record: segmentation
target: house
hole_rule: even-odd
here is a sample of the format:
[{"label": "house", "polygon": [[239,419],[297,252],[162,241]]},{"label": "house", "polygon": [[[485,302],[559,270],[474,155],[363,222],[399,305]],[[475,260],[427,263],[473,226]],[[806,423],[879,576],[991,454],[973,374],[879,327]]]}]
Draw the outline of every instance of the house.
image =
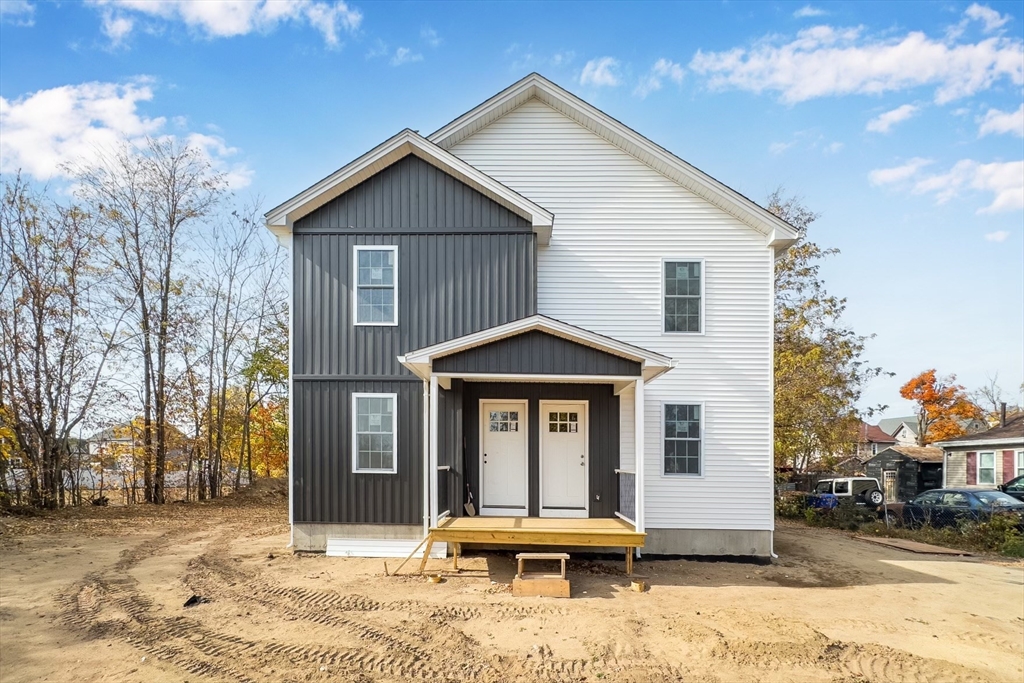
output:
[{"label": "house", "polygon": [[914,446],[918,445],[918,424],[916,415],[902,417],[888,418],[880,420],[878,426],[881,431],[893,437],[898,444]]},{"label": "house", "polygon": [[1006,417],[1005,408],[999,425],[984,431],[933,444],[944,451],[944,474],[943,487],[994,488],[1018,476],[1024,475],[1024,412]]},{"label": "house", "polygon": [[882,451],[896,444],[897,442],[896,438],[885,432],[878,426],[861,421],[858,430],[857,452],[856,454],[861,463]]},{"label": "house", "polygon": [[796,230],[761,207],[543,77],[533,73],[426,137],[407,128],[267,213],[266,225],[292,252],[290,454],[292,544],[297,549],[372,555],[411,550],[428,532],[474,511],[504,530],[539,525],[550,530],[581,528],[583,519],[621,526],[653,554],[770,556],[773,538],[773,263],[799,237]]},{"label": "house", "polygon": [[878,480],[888,502],[907,502],[922,492],[943,487],[943,452],[940,448],[899,445],[893,445],[867,460],[865,464],[866,475]]}]

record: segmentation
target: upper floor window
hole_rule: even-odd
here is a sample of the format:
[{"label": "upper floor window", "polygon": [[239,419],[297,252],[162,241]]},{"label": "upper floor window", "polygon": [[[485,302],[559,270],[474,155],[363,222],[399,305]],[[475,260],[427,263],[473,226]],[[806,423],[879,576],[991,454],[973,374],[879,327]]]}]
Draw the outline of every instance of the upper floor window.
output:
[{"label": "upper floor window", "polygon": [[397,246],[355,246],[354,251],[354,273],[355,325],[397,325]]},{"label": "upper floor window", "polygon": [[703,261],[680,261],[673,260],[664,262],[664,333],[701,333],[703,325],[702,307],[703,289]]}]

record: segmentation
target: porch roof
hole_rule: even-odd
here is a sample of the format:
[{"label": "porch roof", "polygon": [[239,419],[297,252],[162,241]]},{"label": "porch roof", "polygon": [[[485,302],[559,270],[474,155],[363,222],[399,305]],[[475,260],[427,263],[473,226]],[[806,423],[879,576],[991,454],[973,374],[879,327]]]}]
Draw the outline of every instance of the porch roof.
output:
[{"label": "porch roof", "polygon": [[505,367],[498,373],[478,373],[447,368],[442,372],[446,376],[462,376],[472,380],[475,375],[487,375],[489,379],[495,374],[511,377],[520,376],[552,381],[563,381],[568,376],[583,378],[579,381],[613,381],[617,379],[640,379],[649,381],[674,367],[674,360],[661,354],[542,315],[534,315],[410,352],[398,358],[399,362],[421,378],[428,379],[434,374],[443,374],[433,363],[437,360],[489,345],[496,345],[504,340],[528,335],[538,332],[567,341],[590,353],[597,352],[639,365],[639,373],[627,370],[612,376],[606,369],[594,370],[578,366],[563,372],[554,372],[549,369],[539,372],[526,368]]}]

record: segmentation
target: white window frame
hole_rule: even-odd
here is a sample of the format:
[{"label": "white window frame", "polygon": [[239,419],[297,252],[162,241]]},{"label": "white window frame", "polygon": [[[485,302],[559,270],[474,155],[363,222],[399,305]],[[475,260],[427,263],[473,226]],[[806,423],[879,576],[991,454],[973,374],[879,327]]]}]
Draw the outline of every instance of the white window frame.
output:
[{"label": "white window frame", "polygon": [[[706,431],[707,417],[705,404],[703,401],[683,399],[663,400],[660,405],[660,447],[659,445],[661,477],[672,478],[703,479],[706,475],[705,466],[706,438]],[[699,474],[666,472],[666,460],[665,445],[666,439],[665,418],[667,405],[700,406],[700,429],[699,452]]]},{"label": "white window frame", "polygon": [[[397,393],[358,393],[352,393],[351,418],[352,472],[358,474],[397,474],[398,470],[398,397]],[[388,398],[392,400],[392,432],[391,430],[393,456],[391,469],[362,469],[358,467],[358,445],[357,406],[359,398]]]},{"label": "white window frame", "polygon": [[[399,299],[399,257],[397,245],[354,245],[352,260],[352,320],[354,326],[398,326]],[[389,321],[367,322],[358,322],[358,294],[360,286],[358,282],[358,265],[359,253],[363,251],[390,251],[394,253],[394,275],[392,288],[394,293],[393,319]]]},{"label": "white window frame", "polygon": [[[704,258],[682,256],[662,257],[659,268],[659,281],[660,301],[659,305],[661,334],[674,336],[679,335],[704,336],[706,328],[705,323],[707,271],[706,262]],[[700,311],[699,320],[700,330],[696,332],[692,331],[668,331],[665,324],[666,308],[665,270],[667,262],[676,262],[699,263],[701,272],[700,285]]]},{"label": "white window frame", "polygon": [[[994,451],[987,451],[983,452],[978,452],[976,466],[976,485],[990,485],[995,486],[996,474],[996,459]],[[981,473],[982,469],[982,458],[984,455],[988,455],[992,456],[992,468],[984,468],[986,470],[991,469],[992,473],[992,481],[982,481]]]},{"label": "white window frame", "polygon": [[1024,476],[1024,450],[1017,450],[1015,453],[1015,473],[1013,478]]}]

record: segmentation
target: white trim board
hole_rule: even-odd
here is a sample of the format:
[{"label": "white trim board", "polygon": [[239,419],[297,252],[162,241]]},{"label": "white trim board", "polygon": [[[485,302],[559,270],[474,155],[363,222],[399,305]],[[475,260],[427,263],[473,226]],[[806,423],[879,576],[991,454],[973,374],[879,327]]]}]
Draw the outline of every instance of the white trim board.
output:
[{"label": "white trim board", "polygon": [[[348,539],[328,538],[326,548],[326,556],[331,557],[401,558],[409,556],[421,541],[401,539],[364,539],[360,538]],[[434,559],[443,559],[447,557],[447,543],[434,543],[431,549],[430,557]]]},{"label": "white trim board", "polygon": [[540,244],[548,244],[554,219],[553,214],[411,130],[405,129],[360,157],[265,214],[266,227],[281,239],[290,235],[294,222],[405,157],[412,154],[463,182],[523,218],[531,222]]},{"label": "white trim board", "polygon": [[683,160],[600,110],[536,73],[532,73],[430,135],[428,139],[446,150],[532,99],[538,100],[588,129],[668,178],[708,201],[765,236],[768,244],[780,255],[800,238],[795,228],[751,200]]}]

